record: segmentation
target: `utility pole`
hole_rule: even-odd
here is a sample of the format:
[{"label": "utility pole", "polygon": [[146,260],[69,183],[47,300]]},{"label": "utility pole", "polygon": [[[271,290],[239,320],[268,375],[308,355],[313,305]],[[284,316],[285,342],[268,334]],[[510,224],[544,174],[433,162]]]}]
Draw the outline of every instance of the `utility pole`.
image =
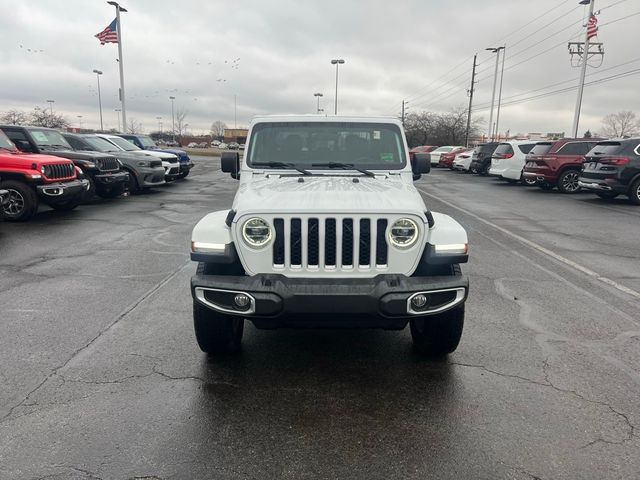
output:
[{"label": "utility pole", "polygon": [[96,73],[97,78],[98,94],[99,103],[100,123],[100,130],[104,132],[103,122],[102,109],[101,98],[100,81],[99,79],[103,72],[99,70],[95,69],[94,68],[93,73]]},{"label": "utility pole", "polygon": [[405,103],[406,103],[404,99],[402,100],[401,121],[404,128],[405,120]]},{"label": "utility pole", "polygon": [[494,110],[497,81],[499,62],[500,52],[504,47],[491,47],[484,50],[490,51],[496,54],[496,60],[493,85],[491,105],[489,124],[488,136],[488,140],[491,141],[492,137],[493,128],[493,116]]},{"label": "utility pole", "polygon": [[319,114],[321,111],[319,103],[320,102],[320,98],[321,96],[322,98],[323,94],[319,92],[317,92],[313,94],[317,99],[317,109],[316,113]]},{"label": "utility pole", "polygon": [[119,90],[121,104],[123,129],[126,130],[126,117],[125,94],[123,66],[122,43],[122,32],[120,16],[120,12],[127,12],[127,10],[114,1],[107,1],[108,4],[115,6],[116,12],[116,19],[119,60],[118,58],[120,79],[120,92]]},{"label": "utility pole", "polygon": [[467,121],[465,137],[465,146],[469,147],[469,139],[470,127],[472,111],[473,98],[475,87],[475,78],[477,62],[477,52],[474,56],[472,73],[471,84],[469,92],[469,101]]},{"label": "utility pole", "polygon": [[[584,47],[582,54],[582,63],[575,110],[572,131],[572,137],[577,139],[578,133],[579,123],[583,93],[586,73],[587,64],[589,53],[590,40],[589,29],[586,27]],[[595,0],[591,0],[590,3],[588,19],[590,20],[593,17]]]},{"label": "utility pole", "polygon": [[497,108],[495,133],[497,141],[499,141],[499,125],[501,106],[501,100],[503,83],[504,69],[505,60],[506,54],[506,42],[503,47],[502,58],[502,63],[500,80],[500,84],[498,98],[498,104]]},{"label": "utility pole", "polygon": [[175,142],[175,124],[174,105],[175,96],[170,96],[169,98],[171,100],[171,104],[172,124],[172,141]]}]

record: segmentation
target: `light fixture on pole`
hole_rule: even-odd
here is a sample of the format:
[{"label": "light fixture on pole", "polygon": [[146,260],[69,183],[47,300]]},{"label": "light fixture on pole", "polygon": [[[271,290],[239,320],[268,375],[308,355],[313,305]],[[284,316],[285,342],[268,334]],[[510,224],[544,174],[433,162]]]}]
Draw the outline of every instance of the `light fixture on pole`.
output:
[{"label": "light fixture on pole", "polygon": [[172,124],[172,141],[176,142],[175,141],[175,125],[174,106],[174,102],[175,98],[174,96],[170,96],[169,98],[171,101]]},{"label": "light fixture on pole", "polygon": [[99,99],[99,103],[100,125],[100,130],[102,131],[104,130],[103,123],[102,107],[101,102],[101,98],[100,81],[99,79],[103,72],[99,70],[95,69],[94,68],[93,73],[96,73],[97,79],[98,95]]},{"label": "light fixture on pole", "polygon": [[45,101],[50,104],[50,112],[52,116],[53,113],[53,109],[52,111],[53,105],[54,102],[55,104],[55,100],[50,99]]},{"label": "light fixture on pole", "polygon": [[335,103],[334,114],[337,115],[338,107],[338,68],[340,64],[344,64],[346,60],[342,59],[332,59],[330,64],[336,65],[336,75],[335,96]]},{"label": "light fixture on pole", "polygon": [[323,97],[323,94],[318,92],[313,94],[317,99],[317,109],[316,113],[319,114],[321,110],[319,105],[320,97]]},{"label": "light fixture on pole", "polygon": [[118,128],[118,132],[120,132],[120,115],[121,109],[116,108],[116,109],[113,110],[116,112],[117,116]]},{"label": "light fixture on pole", "polygon": [[116,8],[116,21],[118,52],[119,57],[118,59],[120,79],[120,89],[119,94],[121,103],[122,117],[122,123],[124,128],[126,129],[126,118],[125,95],[123,64],[122,45],[122,32],[120,16],[120,12],[127,12],[127,10],[114,1],[111,0],[106,2]]},{"label": "light fixture on pole", "polygon": [[496,54],[496,60],[494,76],[490,114],[488,136],[488,140],[491,141],[493,133],[493,117],[495,101],[495,96],[497,83],[497,79],[499,63],[500,51],[504,49],[504,47],[492,47],[484,49]]}]

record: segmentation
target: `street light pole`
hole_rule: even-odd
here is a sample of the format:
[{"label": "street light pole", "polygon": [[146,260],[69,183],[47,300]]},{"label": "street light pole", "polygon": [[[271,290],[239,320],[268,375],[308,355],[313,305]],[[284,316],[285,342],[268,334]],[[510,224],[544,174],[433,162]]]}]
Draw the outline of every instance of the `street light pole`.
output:
[{"label": "street light pole", "polygon": [[502,58],[502,63],[500,80],[500,84],[498,97],[498,101],[496,117],[496,125],[495,130],[496,138],[499,142],[499,124],[501,108],[501,100],[503,83],[504,69],[505,60],[506,54],[506,43],[503,47]]},{"label": "street light pole", "polygon": [[500,52],[504,47],[491,47],[484,49],[496,54],[496,60],[493,85],[491,105],[490,114],[488,135],[488,139],[490,142],[492,138],[493,128],[493,116],[494,110],[497,81],[499,62]]},{"label": "street light pole", "polygon": [[344,59],[332,59],[330,63],[336,65],[336,72],[335,93],[335,103],[334,114],[337,115],[338,107],[338,75],[339,65],[345,63]]},{"label": "street light pole", "polygon": [[81,132],[82,128],[82,120],[83,116],[81,115],[77,115],[77,117],[79,120],[79,129]]},{"label": "street light pole", "polygon": [[319,93],[314,93],[314,95],[317,99],[317,112],[315,113],[319,114],[321,110],[319,105],[320,99],[320,97],[323,97],[323,94],[318,92]]},{"label": "street light pole", "polygon": [[156,118],[158,121],[159,128],[161,133],[162,133],[162,117],[160,116],[156,116]]},{"label": "street light pole", "polygon": [[[589,50],[590,41],[589,28],[587,28],[585,34],[585,39],[582,57],[582,61],[580,77],[578,88],[578,92],[574,116],[572,131],[572,137],[577,139],[578,135],[579,121],[581,112],[581,108],[586,72]],[[593,17],[595,0],[591,0],[590,3],[588,19]]]},{"label": "street light pole", "polygon": [[99,102],[100,124],[100,128],[102,132],[104,130],[103,123],[102,107],[101,102],[101,98],[100,83],[99,79],[103,72],[99,70],[95,69],[94,68],[93,72],[96,73],[97,79],[98,92]]},{"label": "street light pole", "polygon": [[114,109],[115,113],[116,111],[117,116],[118,128],[118,132],[120,132],[120,115],[121,109]]},{"label": "street light pole", "polygon": [[51,116],[53,113],[53,109],[52,111],[53,105],[54,102],[55,104],[55,100],[48,99],[50,100],[46,100],[50,105],[50,112]]},{"label": "street light pole", "polygon": [[174,102],[175,98],[174,96],[170,96],[169,98],[171,101],[172,124],[172,141],[175,142],[175,126],[174,107]]},{"label": "street light pole", "polygon": [[118,61],[119,65],[120,83],[120,96],[122,115],[122,121],[124,129],[126,130],[126,117],[125,94],[123,66],[122,43],[122,32],[120,16],[120,12],[127,12],[127,10],[114,1],[107,1],[107,3],[115,7],[116,11],[116,23],[118,43],[118,51],[119,57]]}]

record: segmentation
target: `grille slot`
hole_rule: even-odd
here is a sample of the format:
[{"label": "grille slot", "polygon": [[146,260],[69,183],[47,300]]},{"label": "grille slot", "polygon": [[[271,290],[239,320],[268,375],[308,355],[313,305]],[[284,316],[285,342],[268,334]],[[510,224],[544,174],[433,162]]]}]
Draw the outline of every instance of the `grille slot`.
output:
[{"label": "grille slot", "polygon": [[150,167],[153,168],[162,166],[162,161],[160,160],[151,160],[149,163]]},{"label": "grille slot", "polygon": [[119,170],[119,166],[116,158],[111,158],[107,157],[105,158],[99,159],[97,163],[98,166],[101,171],[114,171]]},{"label": "grille slot", "polygon": [[342,266],[353,266],[353,253],[354,243],[353,220],[351,219],[343,219],[342,250]]},{"label": "grille slot", "polygon": [[376,265],[387,265],[388,252],[388,248],[386,240],[386,235],[387,221],[388,220],[384,219],[377,220],[376,249]]},{"label": "grille slot", "polygon": [[360,219],[359,251],[359,266],[369,266],[371,257],[371,227],[369,219]]},{"label": "grille slot", "polygon": [[285,258],[284,231],[284,219],[278,218],[274,220],[275,238],[273,246],[273,261],[274,265],[284,265]]},{"label": "grille slot", "polygon": [[308,219],[308,266],[319,266],[319,221],[315,218]]},{"label": "grille slot", "polygon": [[74,166],[70,163],[68,164],[61,164],[45,165],[45,176],[49,179],[57,179],[68,178],[73,176]]},{"label": "grille slot", "polygon": [[329,267],[336,267],[336,248],[337,244],[336,235],[336,219],[325,219],[325,265]]},{"label": "grille slot", "polygon": [[302,266],[302,246],[301,225],[301,221],[298,217],[291,220],[290,238],[291,252],[291,266]]}]

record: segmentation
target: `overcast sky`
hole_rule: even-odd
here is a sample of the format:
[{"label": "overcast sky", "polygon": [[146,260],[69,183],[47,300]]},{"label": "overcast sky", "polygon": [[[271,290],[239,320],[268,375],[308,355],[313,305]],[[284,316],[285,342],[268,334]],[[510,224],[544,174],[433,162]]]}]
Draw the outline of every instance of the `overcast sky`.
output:
[{"label": "overcast sky", "polygon": [[[237,95],[237,125],[246,125],[256,113],[315,113],[314,92],[322,92],[321,107],[333,114],[335,69],[330,63],[331,58],[343,58],[346,63],[340,66],[339,114],[399,115],[402,98],[409,100],[408,111],[444,111],[467,105],[473,53],[478,53],[477,115],[488,123],[495,56],[484,49],[507,42],[503,95],[505,103],[577,85],[579,70],[571,67],[566,42],[582,38],[586,9],[575,0],[435,0],[305,1],[299,0],[209,1],[121,0],[128,13],[122,13],[127,119],[135,118],[147,132],[158,129],[159,116],[166,129],[171,123],[170,95],[176,96],[176,108],[187,108],[189,130],[195,133],[207,132],[212,121],[221,120],[234,126],[234,95]],[[101,45],[94,36],[115,18],[115,9],[102,0],[21,0],[10,5],[0,17],[1,46],[0,111],[48,106],[46,99],[55,99],[54,109],[66,115],[76,127],[81,114],[83,127],[99,127],[97,87],[93,68],[102,69],[101,84],[105,128],[116,127],[117,90],[119,85],[116,44]],[[636,74],[586,87],[580,131],[598,130],[602,116],[627,108],[640,114],[639,76],[640,62],[640,0],[595,0],[600,24],[599,39],[607,49],[601,68],[589,68],[587,82],[631,71]],[[532,101],[503,106],[499,130],[515,132],[570,132],[576,95],[574,90]]]}]

